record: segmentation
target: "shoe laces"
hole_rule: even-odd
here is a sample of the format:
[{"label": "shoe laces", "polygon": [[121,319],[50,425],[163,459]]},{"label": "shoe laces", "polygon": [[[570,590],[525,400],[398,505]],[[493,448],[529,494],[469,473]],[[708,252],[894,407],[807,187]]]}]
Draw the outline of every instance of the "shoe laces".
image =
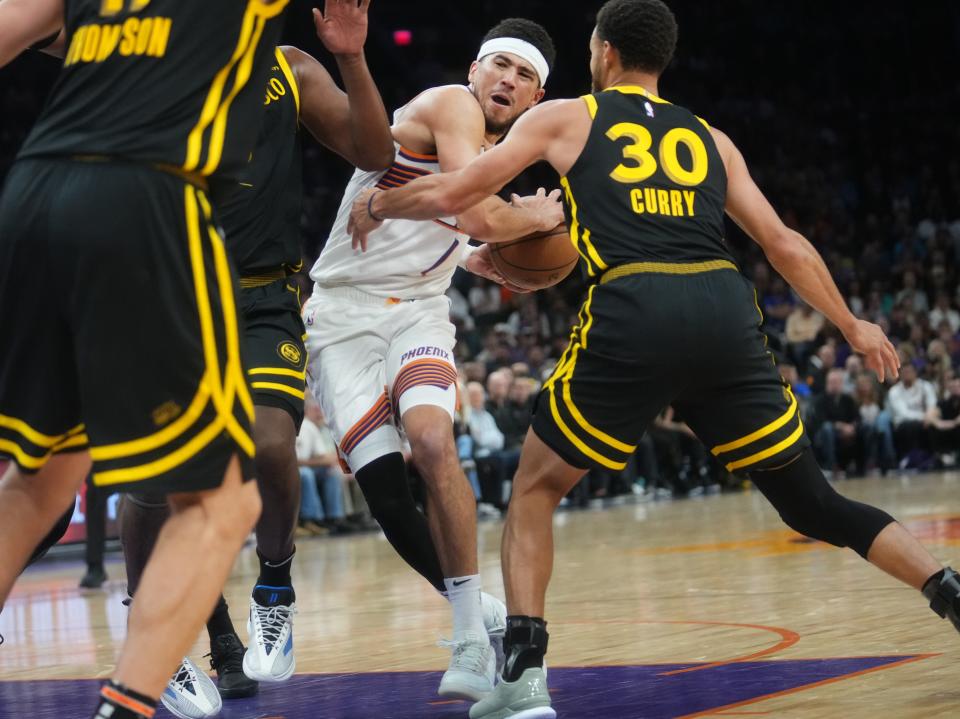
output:
[{"label": "shoe laces", "polygon": [[186,689],[189,684],[196,686],[198,679],[194,670],[190,663],[184,659],[170,683],[177,689],[182,690]]},{"label": "shoe laces", "polygon": [[278,643],[284,628],[288,623],[292,623],[292,617],[297,612],[293,606],[285,605],[277,605],[268,608],[254,603],[254,610],[256,614],[261,633],[264,639],[264,643],[272,645]]},{"label": "shoe laces", "polygon": [[471,638],[458,641],[443,638],[436,643],[440,647],[452,649],[452,656],[451,665],[456,664],[460,668],[482,675],[486,673],[488,662],[487,651],[489,647],[489,643]]},{"label": "shoe laces", "polygon": [[227,673],[241,672],[244,650],[242,643],[236,637],[229,635],[215,637],[210,652],[203,657],[210,657],[210,667],[217,672],[218,676]]}]

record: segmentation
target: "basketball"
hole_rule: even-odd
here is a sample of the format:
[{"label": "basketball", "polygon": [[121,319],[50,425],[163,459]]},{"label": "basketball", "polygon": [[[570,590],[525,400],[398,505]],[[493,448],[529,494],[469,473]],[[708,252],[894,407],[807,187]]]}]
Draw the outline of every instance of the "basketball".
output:
[{"label": "basketball", "polygon": [[510,283],[527,290],[539,290],[555,285],[568,276],[578,262],[579,255],[570,238],[566,225],[562,223],[550,230],[536,232],[509,242],[491,244],[491,258],[498,272]]}]

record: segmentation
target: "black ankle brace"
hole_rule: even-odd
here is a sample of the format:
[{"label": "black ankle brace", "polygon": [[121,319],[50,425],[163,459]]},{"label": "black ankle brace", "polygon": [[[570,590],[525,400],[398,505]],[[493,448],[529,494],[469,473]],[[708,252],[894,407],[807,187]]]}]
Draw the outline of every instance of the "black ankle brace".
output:
[{"label": "black ankle brace", "polygon": [[541,618],[525,616],[508,616],[506,632],[504,640],[504,652],[506,656],[503,671],[504,680],[512,682],[518,680],[526,669],[542,667],[548,644],[549,635],[546,630],[547,623]]},{"label": "black ankle brace", "polygon": [[922,593],[930,602],[930,608],[942,618],[949,618],[955,627],[960,632],[960,576],[951,567],[947,567],[930,577],[923,586]]}]

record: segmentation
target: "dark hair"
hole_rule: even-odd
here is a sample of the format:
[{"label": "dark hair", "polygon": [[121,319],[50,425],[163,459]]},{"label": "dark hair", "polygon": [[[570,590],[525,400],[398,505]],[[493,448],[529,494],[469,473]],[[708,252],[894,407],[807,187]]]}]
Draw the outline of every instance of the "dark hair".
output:
[{"label": "dark hair", "polygon": [[556,51],[552,39],[545,29],[537,23],[523,18],[509,18],[503,20],[495,26],[484,36],[482,43],[499,38],[515,38],[528,42],[539,50],[547,61],[548,69],[552,71],[556,57]]},{"label": "dark hair", "polygon": [[670,63],[676,47],[678,30],[675,15],[661,0],[609,0],[600,10],[597,16],[597,34],[600,40],[609,42],[619,52],[624,70],[638,70],[661,74]]}]

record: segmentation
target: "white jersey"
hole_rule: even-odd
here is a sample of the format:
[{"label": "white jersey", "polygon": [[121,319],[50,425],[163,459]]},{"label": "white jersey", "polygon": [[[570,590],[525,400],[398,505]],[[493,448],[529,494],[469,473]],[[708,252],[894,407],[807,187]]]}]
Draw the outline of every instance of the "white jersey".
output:
[{"label": "white jersey", "polygon": [[[387,189],[399,187],[418,177],[441,172],[437,156],[414,153],[396,143],[395,161],[388,170],[377,172],[356,171],[346,189],[331,233],[321,254],[310,272],[311,278],[322,288],[351,287],[376,296],[403,300],[420,299],[441,295],[446,291],[469,237],[458,231],[455,218],[421,221],[389,219],[368,235],[368,251],[353,250],[347,228],[352,203],[363,190],[371,188]],[[394,124],[400,122],[407,105],[395,112]]]}]

